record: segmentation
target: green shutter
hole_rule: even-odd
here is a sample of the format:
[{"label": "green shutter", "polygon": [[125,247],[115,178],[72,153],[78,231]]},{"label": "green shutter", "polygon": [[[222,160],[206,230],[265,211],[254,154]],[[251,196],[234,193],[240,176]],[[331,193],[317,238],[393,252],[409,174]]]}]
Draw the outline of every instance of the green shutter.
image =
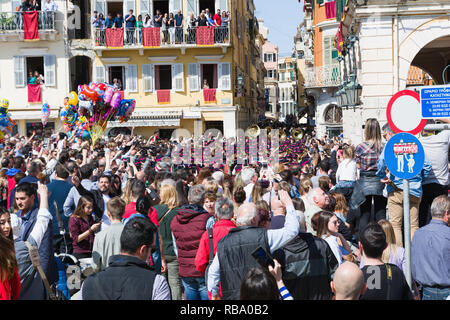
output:
[{"label": "green shutter", "polygon": [[323,4],[324,0],[316,0],[316,1],[318,5]]},{"label": "green shutter", "polygon": [[336,50],[332,50],[331,56],[332,54],[332,59],[337,59],[338,57],[338,51]]},{"label": "green shutter", "polygon": [[344,10],[347,0],[337,0],[336,3],[336,19],[338,22],[341,21],[343,14]]}]

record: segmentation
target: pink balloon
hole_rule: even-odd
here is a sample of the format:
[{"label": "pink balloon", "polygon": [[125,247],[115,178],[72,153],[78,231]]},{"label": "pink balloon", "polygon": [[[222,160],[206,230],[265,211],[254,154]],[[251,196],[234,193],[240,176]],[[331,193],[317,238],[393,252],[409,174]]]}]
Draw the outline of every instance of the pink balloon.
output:
[{"label": "pink balloon", "polygon": [[114,89],[111,87],[107,87],[103,96],[105,104],[106,103],[110,103],[114,94]]},{"label": "pink balloon", "polygon": [[111,102],[110,104],[113,109],[117,109],[120,105],[121,98],[121,94],[119,92],[115,92],[117,93],[114,93],[113,98],[112,96]]}]

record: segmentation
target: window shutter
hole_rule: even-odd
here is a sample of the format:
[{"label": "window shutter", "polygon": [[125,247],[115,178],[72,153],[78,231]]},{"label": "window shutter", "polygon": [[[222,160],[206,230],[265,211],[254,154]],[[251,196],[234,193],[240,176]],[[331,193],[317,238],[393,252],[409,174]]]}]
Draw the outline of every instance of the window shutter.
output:
[{"label": "window shutter", "polygon": [[94,9],[95,10],[100,14],[101,13],[103,13],[106,19],[107,16],[106,7],[106,1],[102,0],[95,0],[95,4]]},{"label": "window shutter", "polygon": [[128,65],[126,68],[126,81],[125,88],[127,92],[138,92],[137,83],[137,65]]},{"label": "window shutter", "polygon": [[47,87],[52,86],[56,86],[56,59],[55,55],[44,55],[44,82]]},{"label": "window shutter", "polygon": [[215,0],[215,10],[217,11],[219,9],[222,11],[220,12],[224,11],[228,11],[228,0]]},{"label": "window shutter", "polygon": [[153,86],[154,72],[154,66],[151,64],[143,64],[142,67],[143,90],[145,92],[153,92],[154,84]]},{"label": "window shutter", "polygon": [[188,16],[191,12],[194,13],[195,18],[199,13],[198,4],[198,0],[187,0],[187,11],[185,11],[187,14]]},{"label": "window shutter", "polygon": [[14,63],[14,67],[15,83],[15,87],[24,87],[26,83],[25,79],[25,60],[24,56],[15,56],[13,57]]},{"label": "window shutter", "polygon": [[169,12],[173,12],[175,16],[178,10],[184,11],[182,9],[182,1],[180,0],[170,0],[169,5]]},{"label": "window shutter", "polygon": [[133,10],[133,15],[137,16],[136,15],[135,5],[135,1],[127,0],[123,2],[125,3],[124,4],[123,11],[124,9],[123,16],[125,19],[125,16],[129,14],[129,11],[130,9]]},{"label": "window shutter", "polygon": [[172,67],[172,86],[173,90],[177,92],[180,91],[184,91],[184,77],[183,64],[173,64]]},{"label": "window shutter", "polygon": [[222,90],[231,90],[231,78],[230,74],[231,72],[230,67],[230,63],[220,63],[218,67],[219,71],[219,89]]},{"label": "window shutter", "polygon": [[140,13],[142,16],[143,21],[144,19],[146,14],[150,14],[148,15],[153,16],[151,12],[150,11],[150,7],[149,0],[140,0]]},{"label": "window shutter", "polygon": [[331,64],[331,58],[332,52],[331,54],[332,46],[332,37],[328,36],[324,38],[324,65],[328,65]]},{"label": "window shutter", "polygon": [[198,64],[190,64],[188,65],[189,83],[189,89],[191,92],[194,91],[199,91],[200,89],[200,65]]},{"label": "window shutter", "polygon": [[100,83],[105,82],[105,67],[101,65],[96,65],[95,68],[95,79],[96,83]]}]

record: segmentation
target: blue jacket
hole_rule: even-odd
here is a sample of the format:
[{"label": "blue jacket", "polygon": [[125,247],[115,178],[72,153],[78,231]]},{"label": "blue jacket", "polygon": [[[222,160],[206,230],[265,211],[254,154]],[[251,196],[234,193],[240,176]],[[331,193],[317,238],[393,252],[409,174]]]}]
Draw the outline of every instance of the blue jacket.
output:
[{"label": "blue jacket", "polygon": [[[42,267],[47,277],[50,284],[51,284],[57,280],[57,268],[56,263],[54,259],[53,240],[52,233],[53,226],[52,225],[52,221],[49,221],[49,226],[45,233],[40,246],[39,251],[41,262]],[[19,239],[22,241],[27,241],[34,226],[35,225],[39,209],[36,205],[33,209],[24,216],[23,217],[20,210],[16,213],[22,218],[23,224],[23,230],[22,234]]]},{"label": "blue jacket", "polygon": [[[420,174],[413,178],[409,180],[410,188],[410,195],[414,196],[419,198],[422,197],[422,182],[424,178],[428,177],[431,172],[432,168],[431,163],[425,154],[425,162],[422,170]],[[383,180],[386,176],[385,170],[386,171],[387,167],[384,154],[385,152],[385,148],[380,155],[377,164],[378,169],[377,172],[377,176]],[[389,178],[395,185],[399,189],[403,190],[403,180],[397,177],[390,173]],[[388,194],[394,190],[393,186],[387,185],[387,190]]]}]

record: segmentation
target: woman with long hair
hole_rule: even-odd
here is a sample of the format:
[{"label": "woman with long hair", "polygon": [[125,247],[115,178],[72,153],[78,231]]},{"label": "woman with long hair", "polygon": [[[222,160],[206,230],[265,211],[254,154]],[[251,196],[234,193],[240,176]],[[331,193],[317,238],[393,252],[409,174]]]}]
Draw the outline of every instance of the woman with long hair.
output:
[{"label": "woman with long hair", "polygon": [[[371,118],[366,121],[364,133],[365,141],[360,144],[356,147],[356,164],[360,171],[360,176],[355,185],[350,204],[350,210],[360,209],[359,230],[357,237],[359,240],[359,234],[370,221],[378,221],[386,218],[386,208],[387,200],[383,195],[383,190],[385,186],[376,174],[377,170],[377,162],[384,146],[382,142],[380,125],[377,119]],[[374,217],[371,216],[372,208],[372,201],[374,209]]]},{"label": "woman with long hair", "polygon": [[2,207],[0,207],[0,300],[16,300],[19,298],[21,285],[18,270],[18,266],[16,258],[11,223],[10,213]]},{"label": "woman with long hair", "polygon": [[223,196],[229,199],[232,199],[233,184],[233,180],[231,176],[229,175],[224,175],[223,182],[223,188],[224,192]]},{"label": "woman with long hair", "polygon": [[73,246],[73,255],[78,259],[87,258],[91,257],[95,234],[99,229],[101,225],[101,222],[95,223],[92,214],[94,207],[94,203],[92,199],[82,196],[78,202],[78,204],[74,212],[70,218],[68,224]]},{"label": "woman with long hair", "polygon": [[200,170],[195,180],[195,184],[202,184],[206,178],[213,176],[209,168],[205,167],[201,169]]},{"label": "woman with long hair", "polygon": [[134,179],[128,179],[126,183],[124,189],[123,187],[123,192],[121,197],[125,202],[127,206],[131,201],[131,193],[132,185],[134,181]]},{"label": "woman with long hair", "polygon": [[330,246],[339,264],[343,263],[343,256],[348,255],[352,253],[351,248],[343,236],[338,232],[339,224],[338,219],[336,215],[330,212],[325,211],[321,211],[318,217],[317,228],[317,237],[324,239]]},{"label": "woman with long hair", "polygon": [[[179,204],[179,194],[173,186],[169,184],[166,184],[161,187],[160,194],[160,203],[153,208],[157,211],[157,215],[159,227],[159,234],[162,241],[165,260],[167,271],[166,275],[168,279],[171,295],[173,300],[181,300],[182,296],[181,281],[179,277],[179,266],[177,257],[175,253],[172,238],[171,222],[178,212]],[[182,179],[178,181],[182,183]]]}]

